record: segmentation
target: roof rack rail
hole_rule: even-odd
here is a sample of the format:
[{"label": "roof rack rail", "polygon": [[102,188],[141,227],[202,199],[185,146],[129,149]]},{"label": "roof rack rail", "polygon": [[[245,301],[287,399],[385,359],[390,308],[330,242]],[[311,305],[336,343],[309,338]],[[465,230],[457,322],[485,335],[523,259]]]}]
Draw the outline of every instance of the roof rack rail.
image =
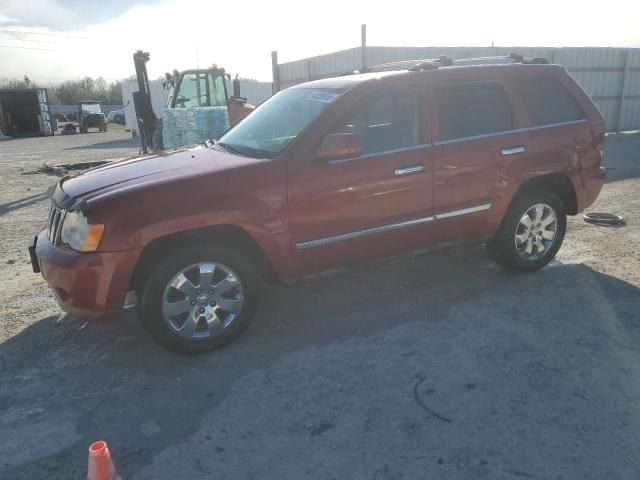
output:
[{"label": "roof rack rail", "polygon": [[349,75],[374,72],[393,71],[405,70],[412,71],[419,71],[432,70],[444,67],[487,65],[496,65],[520,63],[521,64],[548,64],[549,62],[545,57],[538,57],[526,58],[519,54],[514,53],[504,56],[499,56],[481,57],[461,59],[452,59],[446,55],[442,55],[434,59],[407,60],[402,61],[390,62],[361,68],[357,70],[345,72],[341,75]]}]

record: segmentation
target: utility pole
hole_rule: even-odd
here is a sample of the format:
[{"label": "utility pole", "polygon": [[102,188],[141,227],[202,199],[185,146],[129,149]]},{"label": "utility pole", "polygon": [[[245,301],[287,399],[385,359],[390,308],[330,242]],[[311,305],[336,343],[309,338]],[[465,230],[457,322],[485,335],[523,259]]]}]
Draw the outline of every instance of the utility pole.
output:
[{"label": "utility pole", "polygon": [[277,51],[271,51],[272,67],[272,92],[273,94],[277,93],[280,89],[279,71]]},{"label": "utility pole", "polygon": [[367,66],[366,49],[366,24],[362,24],[361,27],[361,65],[363,69]]}]

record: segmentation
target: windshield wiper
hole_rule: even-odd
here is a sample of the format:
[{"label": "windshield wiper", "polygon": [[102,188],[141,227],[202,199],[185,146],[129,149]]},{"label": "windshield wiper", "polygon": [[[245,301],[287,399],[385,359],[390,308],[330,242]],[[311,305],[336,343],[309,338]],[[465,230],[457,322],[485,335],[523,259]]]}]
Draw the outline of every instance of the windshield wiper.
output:
[{"label": "windshield wiper", "polygon": [[241,152],[239,150],[232,146],[224,142],[217,142],[216,145],[218,145],[230,152],[239,155],[241,155]]}]

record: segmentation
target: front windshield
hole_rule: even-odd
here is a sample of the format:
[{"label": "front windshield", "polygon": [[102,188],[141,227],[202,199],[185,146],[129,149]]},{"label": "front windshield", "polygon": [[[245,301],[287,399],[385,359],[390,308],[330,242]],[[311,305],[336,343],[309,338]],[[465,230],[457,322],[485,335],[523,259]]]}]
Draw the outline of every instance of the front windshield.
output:
[{"label": "front windshield", "polygon": [[256,157],[274,158],[281,152],[340,95],[340,90],[327,89],[297,88],[279,92],[262,104],[254,111],[220,138],[219,142],[222,146],[244,155]]},{"label": "front windshield", "polygon": [[81,107],[83,112],[86,113],[102,113],[101,105],[99,104],[82,104]]}]

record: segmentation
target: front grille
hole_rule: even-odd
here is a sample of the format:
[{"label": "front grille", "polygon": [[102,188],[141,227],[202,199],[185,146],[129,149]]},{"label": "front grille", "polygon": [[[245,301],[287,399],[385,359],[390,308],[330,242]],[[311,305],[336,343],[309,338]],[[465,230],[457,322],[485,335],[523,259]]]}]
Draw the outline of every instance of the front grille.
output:
[{"label": "front grille", "polygon": [[54,245],[58,243],[65,213],[65,211],[51,204],[49,211],[47,227],[47,235],[50,242]]}]

